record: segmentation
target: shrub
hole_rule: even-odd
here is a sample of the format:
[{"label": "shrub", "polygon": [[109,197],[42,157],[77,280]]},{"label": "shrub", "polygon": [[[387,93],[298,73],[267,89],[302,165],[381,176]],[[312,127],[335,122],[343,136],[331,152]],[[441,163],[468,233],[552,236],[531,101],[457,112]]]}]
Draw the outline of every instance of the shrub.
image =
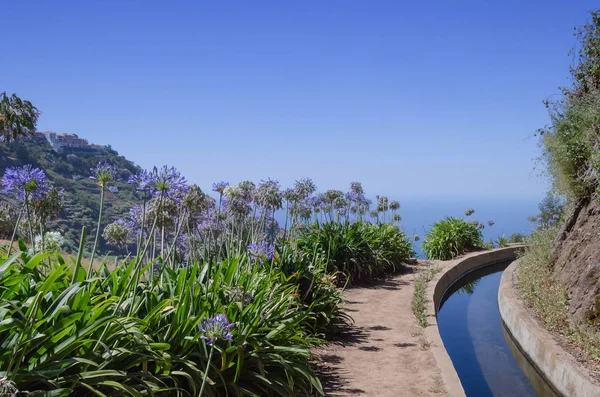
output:
[{"label": "shrub", "polygon": [[508,241],[510,243],[521,243],[525,242],[526,236],[520,233],[514,233],[509,236]]},{"label": "shrub", "polygon": [[284,277],[298,285],[298,299],[305,307],[311,307],[311,312],[304,322],[304,326],[316,335],[323,335],[334,332],[347,326],[352,322],[351,317],[341,309],[344,302],[342,295],[343,290],[336,287],[338,273],[328,273],[326,261],[319,255],[303,254],[286,246],[277,248],[277,254],[272,266],[274,266],[283,273]]},{"label": "shrub", "polygon": [[499,237],[498,237],[496,241],[496,246],[500,248],[505,247],[506,247],[510,240],[503,235]]},{"label": "shrub", "polygon": [[571,68],[573,87],[563,89],[563,95],[558,101],[546,103],[550,111],[551,122],[550,126],[540,130],[539,135],[547,168],[554,181],[554,188],[572,198],[587,198],[598,185],[599,163],[595,161],[598,157],[598,143],[600,119],[600,75],[598,71],[598,57],[600,53],[600,11],[593,11],[591,22],[576,32],[579,42],[575,50],[575,65]]},{"label": "shrub", "polygon": [[[19,260],[11,259],[1,265],[0,284],[15,286],[0,290],[0,339],[4,341],[0,349],[0,368],[6,371],[1,374],[19,391],[51,391],[56,396],[97,394],[131,396],[153,394],[158,396],[183,395],[231,396],[250,395],[292,396],[298,393],[322,393],[322,387],[308,363],[309,348],[321,342],[303,328],[304,321],[314,314],[314,303],[304,306],[299,302],[297,286],[277,271],[253,265],[244,257],[231,258],[215,266],[195,265],[173,269],[161,266],[157,275],[134,283],[141,273],[135,262],[119,264],[111,273],[103,266],[96,277],[86,280],[84,272],[76,272],[59,257],[50,270],[42,270],[41,265],[49,255],[39,254],[30,258],[23,254]],[[223,333],[212,339],[203,320],[220,313],[232,325],[230,338]],[[198,393],[204,384],[204,393]]]},{"label": "shrub", "polygon": [[517,284],[523,295],[532,305],[535,311],[545,318],[550,328],[554,329],[559,326],[564,326],[567,319],[563,307],[567,307],[566,291],[552,279],[551,256],[551,247],[557,232],[556,227],[544,227],[536,230],[526,241],[527,245],[519,260]]},{"label": "shrub", "polygon": [[411,241],[396,225],[388,224],[373,224],[361,221],[351,223],[341,223],[331,222],[311,224],[298,239],[298,249],[306,255],[319,255],[326,259],[326,268],[328,273],[340,272],[346,276],[351,283],[363,279],[382,276],[396,271],[413,253]]},{"label": "shrub", "polygon": [[557,227],[541,227],[525,240],[527,244],[519,259],[517,270],[517,278],[516,283],[524,299],[533,309],[546,325],[548,329],[558,332],[563,335],[575,346],[581,349],[589,358],[596,359],[600,356],[600,335],[591,324],[574,324],[571,320],[568,310],[569,306],[569,300],[566,287],[554,277],[552,266],[551,249],[557,233]]},{"label": "shrub", "polygon": [[467,221],[460,218],[448,217],[435,223],[426,235],[422,247],[428,259],[445,260],[451,259],[471,249],[479,247],[483,244],[482,235],[481,231],[475,223]]}]

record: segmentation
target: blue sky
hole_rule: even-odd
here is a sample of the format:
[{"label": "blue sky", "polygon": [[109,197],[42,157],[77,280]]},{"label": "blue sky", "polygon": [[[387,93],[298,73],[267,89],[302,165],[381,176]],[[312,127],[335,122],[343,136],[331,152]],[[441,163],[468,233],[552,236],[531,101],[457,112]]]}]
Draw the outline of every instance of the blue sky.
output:
[{"label": "blue sky", "polygon": [[574,45],[573,28],[585,22],[593,1],[359,1],[296,1],[11,1],[2,4],[4,37],[0,67],[0,89],[29,99],[43,112],[38,129],[79,134],[94,143],[109,144],[142,167],[166,164],[177,166],[192,181],[207,189],[213,181],[276,178],[287,186],[300,177],[311,176],[320,188],[346,188],[350,181],[361,180],[368,192],[403,198],[504,197],[539,200],[548,182],[536,176],[533,159],[539,154],[533,133],[549,121],[542,100],[559,92],[558,86],[568,84],[569,49]]}]

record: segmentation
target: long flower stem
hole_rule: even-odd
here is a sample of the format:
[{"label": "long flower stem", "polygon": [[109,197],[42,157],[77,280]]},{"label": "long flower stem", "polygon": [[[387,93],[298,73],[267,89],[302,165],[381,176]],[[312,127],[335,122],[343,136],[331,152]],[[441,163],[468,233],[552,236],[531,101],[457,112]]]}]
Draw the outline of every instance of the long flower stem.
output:
[{"label": "long flower stem", "polygon": [[87,274],[88,278],[91,276],[93,270],[93,266],[95,254],[99,238],[100,231],[102,218],[104,198],[104,194],[105,188],[103,183],[101,186],[100,206],[99,210],[99,214],[96,233],[94,244],[91,256],[90,263]]},{"label": "long flower stem", "polygon": [[164,225],[162,226],[161,227],[161,249],[160,254],[164,262],[165,260],[166,262],[165,253],[165,247],[164,249],[165,243],[165,229]]},{"label": "long flower stem", "polygon": [[30,238],[30,239],[32,246],[33,251],[35,252],[35,243],[33,235],[32,222],[30,213],[28,195],[25,195],[25,205],[27,220]]},{"label": "long flower stem", "polygon": [[81,261],[83,253],[83,249],[84,247],[87,228],[88,227],[84,226],[82,228],[79,247],[78,253],[72,280],[70,285],[72,285],[76,282],[78,272],[81,267]]},{"label": "long flower stem", "polygon": [[214,349],[214,343],[213,343],[210,350],[207,364],[203,378],[203,380],[200,391],[198,395],[198,397],[202,397],[205,388],[206,382],[208,376],[208,372],[210,368],[213,353]]},{"label": "long flower stem", "polygon": [[8,246],[7,258],[11,256],[10,255],[12,250],[12,248],[20,222],[23,212],[23,207],[22,207],[19,212],[19,213],[15,226],[13,230],[12,236],[11,238],[9,248]]},{"label": "long flower stem", "polygon": [[144,193],[144,197],[142,209],[142,217],[140,229],[140,236],[139,234],[138,239],[137,256],[139,257],[142,247],[142,243],[144,239],[143,239],[145,223],[146,203],[146,193]]}]

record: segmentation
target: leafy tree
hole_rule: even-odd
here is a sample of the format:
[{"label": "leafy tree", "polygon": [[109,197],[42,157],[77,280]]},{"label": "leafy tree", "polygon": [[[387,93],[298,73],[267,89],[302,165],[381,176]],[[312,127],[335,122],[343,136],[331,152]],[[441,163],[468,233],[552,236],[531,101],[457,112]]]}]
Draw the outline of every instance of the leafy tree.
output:
[{"label": "leafy tree", "polygon": [[3,91],[0,95],[0,141],[10,142],[22,137],[30,136],[34,133],[40,112],[29,101],[20,99],[15,93],[9,96]]},{"label": "leafy tree", "polygon": [[564,212],[565,202],[564,197],[553,192],[549,191],[545,197],[539,205],[540,213],[538,217],[538,221],[543,224],[553,224],[559,221],[562,217]]},{"label": "leafy tree", "polygon": [[577,44],[573,51],[575,64],[570,68],[572,81],[572,85],[562,89],[562,94],[558,100],[545,101],[550,113],[551,125],[538,130],[543,150],[541,159],[545,162],[553,182],[553,187],[557,192],[565,194],[576,202],[582,202],[591,197],[598,185],[600,169],[600,42],[600,10],[591,12],[591,20],[581,28],[576,30]]},{"label": "leafy tree", "polygon": [[576,55],[577,63],[571,67],[571,72],[574,82],[572,95],[578,94],[580,95],[588,93],[592,90],[600,89],[600,10],[591,11],[591,21],[581,28],[577,30],[575,34],[581,46],[571,51]]}]

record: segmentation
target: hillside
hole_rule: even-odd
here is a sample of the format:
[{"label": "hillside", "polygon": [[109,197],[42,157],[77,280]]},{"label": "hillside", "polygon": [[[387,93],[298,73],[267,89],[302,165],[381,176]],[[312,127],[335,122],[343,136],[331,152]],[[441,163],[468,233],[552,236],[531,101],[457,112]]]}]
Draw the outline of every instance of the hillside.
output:
[{"label": "hillside", "polygon": [[[49,183],[58,189],[64,189],[64,208],[59,219],[51,223],[51,229],[60,231],[67,239],[66,251],[74,251],[79,243],[81,227],[88,226],[88,233],[86,246],[89,250],[93,243],[93,236],[98,215],[100,190],[95,181],[89,178],[90,174],[89,170],[101,160],[105,160],[112,164],[116,165],[119,170],[119,181],[114,184],[118,192],[106,191],[103,221],[103,226],[117,219],[127,216],[130,208],[134,202],[134,190],[127,182],[129,176],[137,171],[138,167],[110,147],[98,147],[97,152],[92,155],[64,154],[57,153],[43,136],[37,133],[35,137],[10,143],[0,143],[0,177],[4,174],[5,168],[30,164],[45,170]],[[101,253],[109,253],[109,248],[100,238],[99,249]],[[14,202],[14,198],[9,196],[4,192],[0,191],[0,199]]]},{"label": "hillside", "polygon": [[569,311],[577,323],[584,323],[589,322],[597,326],[600,319],[600,265],[599,257],[600,251],[600,240],[598,234],[600,227],[600,204],[596,193],[589,199],[579,201],[570,212],[559,232],[553,248],[554,271],[557,278],[566,287],[569,294]]},{"label": "hillside", "polygon": [[529,241],[528,248],[520,261],[518,281],[524,297],[550,329],[567,338],[569,343],[585,353],[590,365],[597,369],[600,349],[600,237],[599,233],[600,223],[600,10],[592,11],[588,23],[574,31],[578,42],[573,51],[573,63],[570,68],[572,84],[561,89],[561,95],[545,102],[550,114],[550,124],[538,131],[541,154],[540,160],[552,182],[551,193],[563,198],[564,206],[542,205],[539,227]]}]

